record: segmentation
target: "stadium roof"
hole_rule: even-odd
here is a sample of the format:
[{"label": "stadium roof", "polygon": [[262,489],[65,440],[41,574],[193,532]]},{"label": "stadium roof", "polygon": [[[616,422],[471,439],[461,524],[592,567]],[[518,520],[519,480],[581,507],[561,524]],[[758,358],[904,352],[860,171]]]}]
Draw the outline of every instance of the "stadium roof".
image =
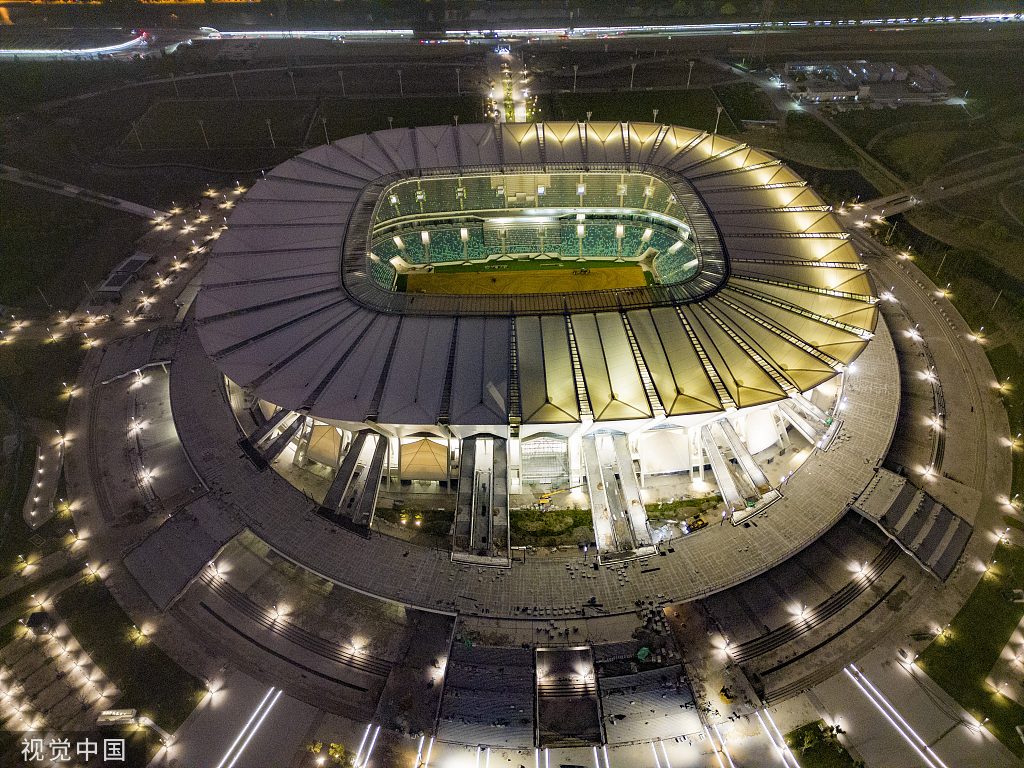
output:
[{"label": "stadium roof", "polygon": [[[202,343],[226,376],[273,403],[329,420],[419,425],[442,423],[470,425],[603,421],[719,411],[771,402],[825,382],[860,353],[874,329],[877,310],[865,269],[826,205],[795,173],[770,156],[729,139],[685,128],[648,123],[566,123],[562,122],[398,129],[351,137],[309,151],[278,166],[242,198],[206,269],[196,312]],[[702,270],[682,291],[666,291],[664,286],[583,293],[509,296],[427,296],[388,292],[369,279],[366,252],[374,208],[381,191],[400,177],[443,172],[455,174],[540,172],[619,169],[656,175],[690,198]]]}]

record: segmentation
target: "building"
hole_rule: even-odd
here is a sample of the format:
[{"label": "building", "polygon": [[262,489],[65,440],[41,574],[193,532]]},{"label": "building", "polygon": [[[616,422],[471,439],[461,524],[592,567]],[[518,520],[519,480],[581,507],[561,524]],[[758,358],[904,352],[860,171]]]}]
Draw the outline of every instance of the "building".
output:
[{"label": "building", "polygon": [[[509,495],[587,485],[599,554],[607,559],[653,552],[658,542],[644,512],[642,488],[655,476],[668,475],[697,487],[715,486],[723,496],[725,516],[737,525],[780,497],[757,455],[796,442],[811,449],[830,440],[842,397],[842,374],[871,340],[878,312],[864,267],[825,203],[779,160],[730,139],[670,125],[618,123],[542,123],[420,128],[353,137],[303,153],[269,173],[239,202],[207,268],[196,311],[200,340],[221,371],[245,437],[240,444],[256,465],[317,463],[333,476],[318,502],[321,515],[368,535],[379,487],[459,488],[452,547],[456,557],[500,563],[509,561]],[[503,293],[421,293],[410,288],[421,276],[449,268],[498,276],[511,268],[583,271],[588,279],[603,278],[605,264],[646,276],[637,285],[541,293],[523,283]],[[571,270],[580,259],[599,266],[593,270]]]}]

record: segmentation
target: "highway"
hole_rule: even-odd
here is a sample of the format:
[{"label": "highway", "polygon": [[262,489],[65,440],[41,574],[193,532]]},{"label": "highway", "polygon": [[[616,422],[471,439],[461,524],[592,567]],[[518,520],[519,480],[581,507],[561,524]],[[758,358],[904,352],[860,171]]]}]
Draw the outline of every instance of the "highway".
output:
[{"label": "highway", "polygon": [[[950,16],[901,17],[866,19],[823,19],[779,21],[740,21],[724,23],[600,26],[502,27],[475,29],[453,29],[431,34],[428,38],[422,38],[411,28],[361,29],[218,30],[206,26],[193,32],[182,32],[172,40],[161,40],[163,46],[205,39],[318,39],[351,42],[396,41],[449,42],[486,44],[551,40],[596,40],[750,35],[763,30],[777,35],[810,31],[853,30],[904,30],[975,25],[1021,23],[1024,19],[1021,12]],[[0,59],[38,60],[120,58],[149,53],[147,33],[138,36],[114,45],[76,49],[30,48],[0,48]]]}]

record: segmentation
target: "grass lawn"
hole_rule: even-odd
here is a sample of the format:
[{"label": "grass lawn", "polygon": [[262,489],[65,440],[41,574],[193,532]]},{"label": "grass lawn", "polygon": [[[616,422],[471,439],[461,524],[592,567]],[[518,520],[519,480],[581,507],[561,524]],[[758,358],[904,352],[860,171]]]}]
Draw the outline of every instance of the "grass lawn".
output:
[{"label": "grass lawn", "polygon": [[375,516],[393,524],[409,528],[430,537],[447,540],[455,514],[454,510],[421,510],[397,509],[390,507],[379,507],[375,512]]},{"label": "grass lawn", "polygon": [[757,84],[748,82],[742,82],[717,86],[713,89],[732,120],[737,121],[767,121],[777,119],[779,114],[771,100]]},{"label": "grass lawn", "polygon": [[86,351],[80,336],[68,336],[55,342],[35,340],[18,340],[0,345],[0,386],[6,388],[14,408],[23,415],[33,416],[51,421],[63,427],[68,405],[68,398],[64,391],[64,382],[74,383]]},{"label": "grass lawn", "polygon": [[706,497],[690,499],[679,499],[673,502],[657,503],[644,505],[649,519],[656,520],[672,519],[676,520],[693,516],[698,512],[711,510],[722,501],[722,497],[716,493]]},{"label": "grass lawn", "polygon": [[177,99],[159,101],[151,106],[123,140],[120,145],[126,150],[150,149],[205,149],[209,141],[209,148],[263,147],[301,147],[315,106],[313,99],[236,100],[211,98],[199,100]]},{"label": "grass lawn", "polygon": [[[0,531],[0,578],[22,570],[22,562],[32,564],[45,556],[72,543],[69,532],[72,522],[69,513],[59,514],[33,532],[25,523],[22,517],[22,509],[34,472],[36,441],[27,438],[23,443],[21,452],[10,457],[2,475],[3,484],[0,488],[0,521],[7,520],[7,524]],[[15,592],[0,601],[0,609],[17,600],[19,592]]]},{"label": "grass lawn", "polygon": [[591,510],[587,509],[553,509],[547,510],[519,509],[510,511],[511,543],[515,546],[553,546],[580,543],[575,534],[576,529],[585,528],[587,532],[582,538],[588,541],[593,541]]},{"label": "grass lawn", "polygon": [[887,136],[877,142],[872,149],[872,154],[898,175],[908,181],[921,181],[942,169],[945,164],[958,157],[993,145],[993,140],[981,129],[934,128],[929,127]]},{"label": "grass lawn", "polygon": [[917,659],[917,665],[964,708],[979,720],[989,719],[987,726],[1000,741],[1019,757],[1024,756],[1024,746],[1013,728],[1024,722],[1024,708],[1001,695],[995,694],[985,681],[1011,634],[1024,615],[1024,605],[1011,603],[1003,595],[1004,590],[1024,587],[1024,549],[1001,544],[996,547],[992,572],[983,577],[968,600],[952,620],[946,633],[934,640]]},{"label": "grass lawn", "polygon": [[786,742],[802,768],[852,768],[858,764],[835,737],[830,734],[826,735],[823,730],[825,726],[824,721],[818,720],[795,729],[784,736]]},{"label": "grass lawn", "polygon": [[483,121],[484,99],[474,96],[453,97],[433,97],[385,98],[337,98],[325,99],[311,131],[310,143],[316,144],[325,141],[323,125],[319,124],[321,116],[326,118],[327,134],[332,141],[348,136],[389,129],[389,117],[394,128],[404,128],[455,124],[454,116],[458,114],[460,123],[477,123]]},{"label": "grass lawn", "polygon": [[[439,264],[434,266],[434,273],[485,273],[492,274],[496,272],[517,271],[531,271],[547,269],[564,270],[619,268],[622,264],[607,260],[591,260],[579,261],[567,259],[553,259],[545,260],[524,259],[511,261],[493,262],[476,262],[468,264]],[[495,270],[494,266],[500,266],[502,270]]]},{"label": "grass lawn", "polygon": [[55,308],[73,309],[86,293],[84,282],[95,284],[105,277],[111,268],[132,252],[134,242],[153,226],[142,218],[75,199],[7,182],[0,182],[0,242],[4,243],[0,251],[0,304],[46,310],[40,290]]},{"label": "grass lawn", "polygon": [[900,107],[896,110],[888,109],[873,110],[869,109],[845,111],[836,114],[831,118],[850,138],[863,148],[880,132],[901,123],[919,123],[923,126],[940,125],[954,126],[958,123],[964,123],[970,116],[960,107],[939,105],[935,106],[912,105]]},{"label": "grass lawn", "polygon": [[183,670],[152,642],[139,636],[132,622],[100,581],[91,578],[72,587],[58,596],[56,610],[86,652],[123,693],[116,706],[123,708],[134,708],[169,732],[174,732],[205,695],[205,685]]},{"label": "grass lawn", "polygon": [[[1008,416],[1011,436],[1024,431],[1024,361],[1012,344],[1005,344],[986,352],[998,380],[1004,383],[1008,377],[1012,385],[1004,391],[1002,397]],[[1012,453],[1013,466],[1011,490],[1011,497],[1015,494],[1024,492],[1024,452],[1015,449]],[[1014,520],[1013,524],[1016,528],[1022,526],[1019,520]]]},{"label": "grass lawn", "polygon": [[[657,122],[710,131],[714,129],[719,102],[714,91],[709,88],[677,91],[636,91],[563,94],[542,94],[539,100],[541,119],[555,121],[585,121],[589,110],[592,121],[626,121],[649,122],[654,121],[653,110],[658,109]],[[735,134],[739,129],[724,111],[719,124],[719,132],[723,134]]]}]

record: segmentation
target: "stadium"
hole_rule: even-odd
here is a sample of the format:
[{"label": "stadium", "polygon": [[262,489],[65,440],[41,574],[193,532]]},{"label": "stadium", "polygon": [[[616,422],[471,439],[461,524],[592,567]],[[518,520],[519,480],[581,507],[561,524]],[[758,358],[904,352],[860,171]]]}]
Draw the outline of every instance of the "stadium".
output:
[{"label": "stadium", "polygon": [[[368,538],[381,489],[449,495],[456,512],[450,532],[451,557],[462,562],[508,566],[517,543],[509,534],[511,497],[549,503],[557,491],[591,509],[598,558],[607,562],[657,554],[659,542],[688,532],[687,525],[656,529],[643,511],[648,500],[719,494],[722,519],[738,526],[782,499],[782,486],[808,456],[825,451],[848,415],[844,380],[876,331],[877,301],[858,256],[827,206],[792,170],[765,153],[708,132],[651,123],[538,123],[402,129],[352,137],[305,152],[269,172],[239,202],[208,266],[194,316],[202,347],[223,375],[225,391],[244,436],[238,442],[258,469],[272,465],[315,500],[319,516]],[[807,528],[812,537],[835,521],[838,509]],[[889,427],[878,439],[882,455],[892,434]]]}]

